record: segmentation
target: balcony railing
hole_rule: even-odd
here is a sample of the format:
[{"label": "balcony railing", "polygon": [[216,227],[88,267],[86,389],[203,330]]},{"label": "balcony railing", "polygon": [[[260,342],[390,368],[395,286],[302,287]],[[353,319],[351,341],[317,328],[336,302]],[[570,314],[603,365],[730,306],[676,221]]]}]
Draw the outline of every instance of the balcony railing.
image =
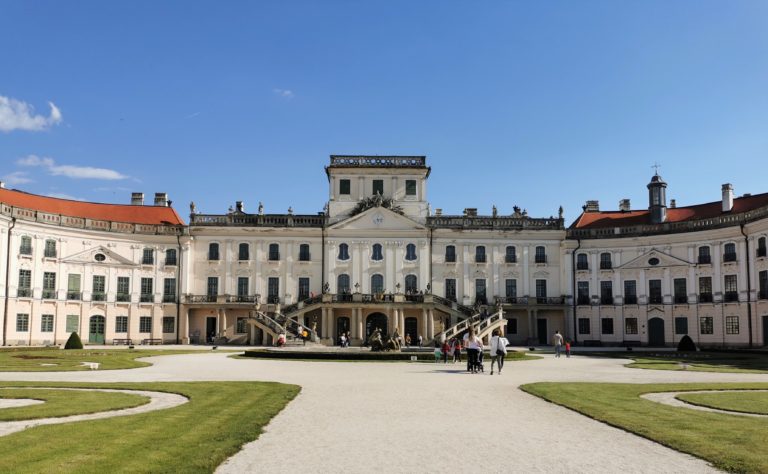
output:
[{"label": "balcony railing", "polygon": [[711,256],[709,255],[699,255],[698,258],[698,263],[701,264],[711,264]]},{"label": "balcony railing", "polygon": [[540,304],[555,305],[560,305],[564,304],[564,298],[562,297],[536,297],[536,303],[542,305]]},{"label": "balcony railing", "polygon": [[603,305],[613,305],[614,301],[612,296],[602,296],[600,300],[602,306]]},{"label": "balcony railing", "polygon": [[42,298],[45,299],[56,299],[56,290],[44,289],[42,292]]},{"label": "balcony railing", "polygon": [[688,303],[688,299],[687,296],[681,295],[677,295],[675,296],[674,297],[674,303],[677,304],[686,304]]},{"label": "balcony railing", "polygon": [[154,301],[154,295],[152,294],[141,294],[140,297],[140,302],[145,303],[150,303]]},{"label": "balcony railing", "polygon": [[631,305],[636,305],[638,301],[637,296],[635,295],[624,296],[624,304]]},{"label": "balcony railing", "polygon": [[175,303],[176,301],[176,295],[174,294],[163,294],[163,298],[162,299],[163,303]]},{"label": "balcony railing", "polygon": [[267,303],[270,304],[279,304],[280,302],[280,297],[277,295],[269,295],[267,298]]},{"label": "balcony railing", "polygon": [[142,265],[154,265],[154,257],[143,257],[142,260]]},{"label": "balcony railing", "polygon": [[540,264],[545,264],[547,263],[547,259],[546,255],[536,255],[535,258],[535,263]]},{"label": "balcony railing", "polygon": [[106,301],[106,294],[102,292],[93,292],[91,296],[91,300],[94,301]]},{"label": "balcony railing", "polygon": [[76,291],[67,291],[67,300],[82,300],[82,292]]},{"label": "balcony railing", "polygon": [[129,302],[130,300],[130,294],[124,293],[117,293],[116,296],[116,301],[119,302]]},{"label": "balcony railing", "polygon": [[577,305],[589,305],[591,304],[591,300],[589,296],[579,296],[577,299]]},{"label": "balcony railing", "polygon": [[662,304],[663,302],[663,297],[660,295],[653,295],[649,296],[648,300],[650,304]]},{"label": "balcony railing", "polygon": [[166,258],[165,262],[165,266],[176,266],[177,264],[177,259],[175,258]]},{"label": "balcony railing", "polygon": [[699,293],[698,301],[701,303],[712,303],[713,301],[713,295],[710,293],[701,293],[700,295]]},{"label": "balcony railing", "polygon": [[230,302],[239,303],[254,303],[258,302],[259,296],[257,295],[236,295],[229,298]]},{"label": "balcony railing", "polygon": [[30,297],[32,296],[32,292],[31,288],[18,288],[17,293],[17,297],[21,297],[23,298]]},{"label": "balcony railing", "polygon": [[734,291],[726,291],[724,295],[724,301],[727,302],[737,302],[738,300],[738,292]]},{"label": "balcony railing", "polygon": [[726,262],[736,262],[737,260],[737,254],[735,253],[725,253],[723,256],[723,261]]},{"label": "balcony railing", "polygon": [[310,254],[300,254],[299,257],[299,261],[303,261],[306,262],[311,261],[311,258]]}]

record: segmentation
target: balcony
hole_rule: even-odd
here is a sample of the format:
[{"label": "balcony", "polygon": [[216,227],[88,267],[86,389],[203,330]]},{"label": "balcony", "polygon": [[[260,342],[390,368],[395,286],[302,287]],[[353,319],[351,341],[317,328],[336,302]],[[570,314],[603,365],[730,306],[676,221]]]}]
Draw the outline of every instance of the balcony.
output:
[{"label": "balcony", "polygon": [[710,293],[701,293],[698,298],[699,303],[712,303],[713,301],[713,295]]},{"label": "balcony", "polygon": [[600,269],[603,270],[611,270],[612,268],[612,264],[611,262],[601,261],[600,264]]},{"label": "balcony", "polygon": [[735,253],[725,253],[723,256],[723,261],[727,263],[730,262],[736,262],[737,260],[737,254]]},{"label": "balcony", "polygon": [[698,263],[701,264],[711,264],[711,256],[709,255],[699,255],[698,258]]},{"label": "balcony", "polygon": [[106,294],[102,292],[93,292],[91,296],[91,300],[94,301],[106,301]]},{"label": "balcony", "polygon": [[674,298],[674,303],[677,304],[686,304],[688,303],[688,299],[687,296],[683,295],[675,295]]},{"label": "balcony", "polygon": [[591,300],[589,296],[578,296],[577,301],[577,305],[586,306],[587,306],[591,304]]},{"label": "balcony", "polygon": [[547,259],[546,255],[536,255],[535,258],[535,263],[538,264],[545,264],[547,263]]},{"label": "balcony", "polygon": [[18,288],[17,293],[17,297],[23,298],[27,298],[32,297],[32,292],[31,288]]},{"label": "balcony", "polygon": [[116,296],[116,302],[130,302],[130,294],[126,293],[117,293]]},{"label": "balcony", "polygon": [[738,292],[736,291],[726,291],[724,294],[724,301],[727,302],[738,302]]},{"label": "balcony", "polygon": [[649,296],[648,300],[650,304],[663,304],[663,297],[660,295],[652,295],[650,296]]},{"label": "balcony", "polygon": [[140,295],[140,299],[139,301],[143,303],[150,303],[154,302],[154,295],[152,294],[142,294]]},{"label": "balcony", "polygon": [[174,294],[163,294],[162,301],[164,303],[175,303],[176,301],[176,295]]},{"label": "balcony", "polygon": [[[257,303],[259,299],[259,295],[238,295],[230,297],[230,302],[239,303]],[[303,299],[309,298],[307,294]],[[301,297],[300,295],[300,299],[302,299]]]},{"label": "balcony", "polygon": [[564,297],[536,297],[535,300],[537,305],[560,305],[564,304]]},{"label": "balcony", "polygon": [[588,263],[586,262],[577,262],[577,267],[576,265],[577,270],[588,270],[589,268]]},{"label": "balcony", "polygon": [[506,255],[505,258],[505,263],[517,263],[517,259],[515,255]]},{"label": "balcony", "polygon": [[600,301],[601,305],[613,305],[614,303],[613,297],[611,296],[601,296],[601,297]]},{"label": "balcony", "polygon": [[78,291],[67,291],[67,300],[82,300],[82,292]]},{"label": "balcony", "polygon": [[635,305],[639,302],[636,295],[629,295],[624,297],[624,304],[629,305]]}]

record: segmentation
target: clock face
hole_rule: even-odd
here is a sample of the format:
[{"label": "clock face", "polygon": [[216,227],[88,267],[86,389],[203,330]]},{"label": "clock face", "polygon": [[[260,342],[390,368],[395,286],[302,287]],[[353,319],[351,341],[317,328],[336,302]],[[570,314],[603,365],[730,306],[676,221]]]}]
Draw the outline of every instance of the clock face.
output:
[{"label": "clock face", "polygon": [[378,226],[382,224],[384,221],[384,216],[380,213],[378,213],[374,215],[372,219],[373,223]]}]

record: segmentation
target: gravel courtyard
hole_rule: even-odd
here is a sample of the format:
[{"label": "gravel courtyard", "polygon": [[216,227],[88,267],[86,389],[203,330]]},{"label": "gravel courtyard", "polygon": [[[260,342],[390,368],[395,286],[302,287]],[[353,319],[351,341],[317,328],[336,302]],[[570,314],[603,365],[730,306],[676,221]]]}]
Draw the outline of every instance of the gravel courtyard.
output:
[{"label": "gravel courtyard", "polygon": [[347,363],[233,359],[224,353],[207,352],[199,354],[153,357],[151,367],[111,371],[38,373],[0,373],[0,381],[82,381],[125,382],[247,380],[287,382],[302,386],[302,393],[268,425],[265,433],[217,469],[223,473],[262,472],[413,472],[464,471],[468,462],[485,472],[712,472],[707,463],[536,398],[517,389],[520,384],[542,381],[620,382],[633,383],[698,382],[768,382],[768,374],[739,374],[625,369],[626,360],[580,356],[567,359],[544,354],[543,359],[508,363],[502,375],[466,375],[459,364],[405,363]]}]

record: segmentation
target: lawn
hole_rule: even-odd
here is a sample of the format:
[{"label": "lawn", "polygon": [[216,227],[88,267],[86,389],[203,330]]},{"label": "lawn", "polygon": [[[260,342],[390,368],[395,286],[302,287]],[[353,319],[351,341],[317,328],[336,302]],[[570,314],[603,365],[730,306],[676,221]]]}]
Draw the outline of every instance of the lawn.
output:
[{"label": "lawn", "polygon": [[296,396],[300,390],[299,386],[261,382],[140,383],[95,384],[4,382],[2,386],[25,386],[111,388],[163,391],[181,394],[189,398],[189,403],[169,409],[122,417],[37,427],[1,438],[0,445],[0,472],[66,472],[89,473],[118,472],[213,472],[217,466],[240,449],[242,445],[257,438],[262,432],[264,426]]},{"label": "lawn", "polygon": [[186,351],[182,350],[120,349],[98,349],[66,350],[53,348],[51,349],[24,349],[0,350],[0,372],[77,371],[90,369],[82,362],[96,362],[100,364],[100,370],[113,369],[126,369],[150,366],[150,363],[135,360],[138,358],[154,356],[199,353],[206,353],[206,351],[192,350]]},{"label": "lawn", "polygon": [[690,384],[609,384],[587,383],[536,383],[521,386],[522,390],[595,419],[639,435],[672,448],[704,459],[721,469],[733,472],[768,472],[768,420],[741,416],[712,413],[668,406],[640,398],[640,394],[656,392],[705,390],[768,389],[768,383]]},{"label": "lawn", "polygon": [[639,357],[633,357],[634,362],[626,365],[631,368],[653,369],[660,370],[681,370],[715,372],[746,373],[768,373],[768,354],[743,354],[708,352],[698,352],[694,353],[661,353],[657,355],[639,355]]},{"label": "lawn", "polygon": [[48,390],[21,388],[0,388],[0,398],[7,399],[14,399],[19,398],[40,400],[46,403],[29,406],[14,408],[8,408],[0,410],[0,421],[12,421],[54,417],[59,417],[136,407],[148,403],[150,399],[144,396],[120,393]]},{"label": "lawn", "polygon": [[682,394],[675,397],[681,400],[696,405],[725,410],[768,415],[768,392],[760,392],[740,391],[742,392],[724,393],[704,393]]}]

